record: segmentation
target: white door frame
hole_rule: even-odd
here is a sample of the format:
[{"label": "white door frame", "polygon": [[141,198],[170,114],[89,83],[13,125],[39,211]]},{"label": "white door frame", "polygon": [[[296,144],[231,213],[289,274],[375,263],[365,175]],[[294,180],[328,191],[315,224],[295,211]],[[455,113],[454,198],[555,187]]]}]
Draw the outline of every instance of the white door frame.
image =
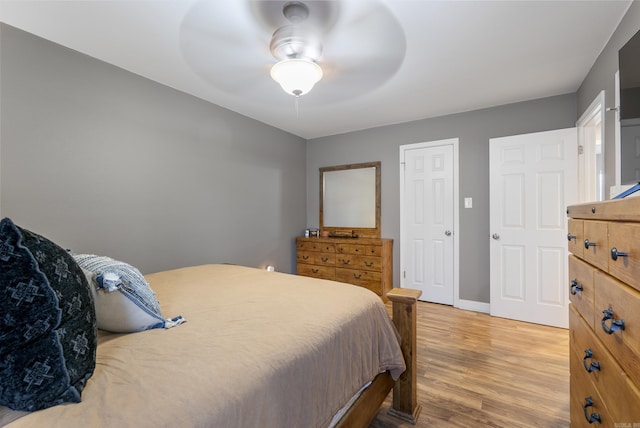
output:
[{"label": "white door frame", "polygon": [[619,71],[616,71],[615,78],[614,107],[610,109],[606,109],[607,111],[612,110],[615,112],[615,124],[614,128],[615,140],[615,183],[609,187],[609,199],[627,190],[633,186],[633,184],[621,185],[621,144],[620,137],[621,139],[620,118],[620,90]]},{"label": "white door frame", "polygon": [[[595,153],[594,139],[588,135],[590,124],[595,121],[600,123],[600,136],[603,160],[606,155],[604,146],[605,136],[605,92],[601,91],[592,102],[577,121],[576,124],[578,139],[579,152],[578,159],[578,202],[590,202],[596,200],[598,175],[594,159]],[[606,199],[604,186],[603,182],[600,187],[603,199]],[[604,167],[601,173],[604,174]]]},{"label": "white door frame", "polygon": [[453,267],[454,307],[460,307],[459,286],[459,191],[459,137],[449,139],[403,145],[399,146],[400,170],[400,287],[405,287],[405,254],[403,254],[403,247],[402,240],[404,236],[406,226],[404,223],[405,190],[404,181],[405,152],[409,150],[449,145],[453,146],[453,201],[454,205],[453,234],[453,250],[454,254]]}]

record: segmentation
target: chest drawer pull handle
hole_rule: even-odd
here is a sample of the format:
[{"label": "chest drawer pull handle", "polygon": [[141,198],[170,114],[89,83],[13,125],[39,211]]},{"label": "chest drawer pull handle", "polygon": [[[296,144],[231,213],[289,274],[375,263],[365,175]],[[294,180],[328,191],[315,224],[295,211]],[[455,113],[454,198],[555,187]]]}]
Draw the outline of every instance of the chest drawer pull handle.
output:
[{"label": "chest drawer pull handle", "polygon": [[321,257],[322,262],[325,263],[330,259],[327,257]]},{"label": "chest drawer pull handle", "polygon": [[591,415],[588,415],[587,408],[589,407],[593,407],[593,400],[591,396],[585,398],[585,404],[583,405],[583,409],[585,418],[589,424],[591,424],[595,422],[601,423],[601,418],[600,414],[595,412],[591,413]]},{"label": "chest drawer pull handle", "polygon": [[574,240],[574,242],[577,238],[577,236],[570,233],[568,233],[567,236],[568,241]]},{"label": "chest drawer pull handle", "polygon": [[375,264],[373,262],[369,262],[365,261],[364,263],[366,267],[371,267]]},{"label": "chest drawer pull handle", "polygon": [[571,282],[570,289],[570,291],[572,295],[576,295],[578,292],[582,292],[583,290],[583,285],[578,283],[577,279],[573,279]]},{"label": "chest drawer pull handle", "polygon": [[585,249],[589,250],[589,246],[590,247],[598,245],[594,242],[592,242],[587,239],[585,239],[584,244]]},{"label": "chest drawer pull handle", "polygon": [[587,360],[593,358],[593,353],[591,349],[589,348],[584,351],[585,355],[583,359],[583,364],[586,371],[590,373],[596,370],[600,371],[600,363],[596,361],[591,361],[588,366],[587,364]]},{"label": "chest drawer pull handle", "polygon": [[612,260],[615,261],[619,258],[617,257],[627,257],[629,253],[618,251],[616,247],[612,247],[610,251],[610,255]]},{"label": "chest drawer pull handle", "polygon": [[312,271],[315,275],[316,274],[320,271],[317,269],[312,269]]},{"label": "chest drawer pull handle", "polygon": [[342,263],[347,265],[350,264],[351,260],[347,259],[342,259],[342,261],[341,259]]},{"label": "chest drawer pull handle", "polygon": [[361,279],[362,275],[363,274],[355,274],[354,272],[353,277],[356,279]]},{"label": "chest drawer pull handle", "polygon": [[[625,329],[624,319],[616,320],[614,318],[612,307],[602,311],[604,316],[601,322],[602,328],[606,334],[612,334],[616,331]],[[606,323],[607,320],[611,320],[611,326],[609,327]]]},{"label": "chest drawer pull handle", "polygon": [[302,256],[303,260],[308,260],[309,258],[309,256],[304,255]]}]

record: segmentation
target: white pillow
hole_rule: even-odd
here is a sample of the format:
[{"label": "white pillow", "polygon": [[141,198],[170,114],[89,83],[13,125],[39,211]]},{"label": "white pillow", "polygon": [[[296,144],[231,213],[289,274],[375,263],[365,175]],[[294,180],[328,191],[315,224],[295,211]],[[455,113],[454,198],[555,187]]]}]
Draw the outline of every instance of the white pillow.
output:
[{"label": "white pillow", "polygon": [[170,319],[163,318],[155,294],[140,272],[135,267],[108,257],[85,254],[73,254],[74,259],[84,271],[94,296],[97,324],[99,329],[117,333],[127,333],[156,328],[169,328],[180,324],[185,321],[181,316]]}]

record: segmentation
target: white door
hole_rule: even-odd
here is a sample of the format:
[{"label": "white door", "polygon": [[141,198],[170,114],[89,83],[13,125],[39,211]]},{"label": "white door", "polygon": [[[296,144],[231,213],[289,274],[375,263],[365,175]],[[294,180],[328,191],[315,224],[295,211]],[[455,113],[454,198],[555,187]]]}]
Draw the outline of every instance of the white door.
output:
[{"label": "white door", "polygon": [[491,315],[560,327],[568,328],[567,245],[567,227],[566,206],[576,201],[577,189],[577,134],[575,128],[500,138],[490,139],[490,299]]},{"label": "white door", "polygon": [[401,225],[401,264],[402,286],[422,290],[421,300],[452,305],[454,304],[454,272],[456,256],[454,254],[455,230],[457,225],[454,216],[457,211],[454,206],[454,193],[458,192],[454,177],[454,155],[457,155],[457,139],[401,146]]}]

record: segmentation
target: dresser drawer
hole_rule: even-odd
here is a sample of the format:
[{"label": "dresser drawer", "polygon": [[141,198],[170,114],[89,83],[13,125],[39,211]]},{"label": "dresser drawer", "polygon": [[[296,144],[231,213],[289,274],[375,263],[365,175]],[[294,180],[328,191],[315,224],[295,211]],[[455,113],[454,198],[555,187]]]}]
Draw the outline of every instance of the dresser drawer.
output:
[{"label": "dresser drawer", "polygon": [[322,279],[335,280],[335,268],[326,266],[319,266],[308,264],[297,264],[297,274],[300,275],[318,278]]},{"label": "dresser drawer", "polygon": [[315,256],[315,265],[330,266],[334,266],[335,264],[336,259],[336,255],[333,253],[320,252],[322,253],[316,253]]},{"label": "dresser drawer", "polygon": [[336,266],[351,269],[357,269],[380,272],[382,271],[382,259],[379,257],[372,257],[360,256],[349,254],[340,254],[336,256]]},{"label": "dresser drawer", "polygon": [[[614,428],[614,421],[605,404],[605,401],[594,384],[592,383],[583,367],[583,360],[574,352],[569,352],[571,378],[570,376],[570,412],[571,428],[584,427],[603,427]],[[596,414],[601,423],[594,422],[590,423],[587,418],[596,418]]]},{"label": "dresser drawer", "polygon": [[311,239],[306,239],[304,240],[297,240],[296,247],[297,251],[319,251],[326,252],[335,253],[335,244],[331,243],[322,242]]},{"label": "dresser drawer", "polygon": [[608,228],[606,222],[598,221],[584,221],[583,224],[584,225],[583,258],[588,262],[605,271],[608,271],[609,252],[608,241]]},{"label": "dresser drawer", "polygon": [[623,223],[611,222],[608,227],[608,241],[609,253],[608,269],[610,274],[618,278],[636,289],[640,290],[640,250],[638,244],[640,241],[640,224],[636,223]]},{"label": "dresser drawer", "polygon": [[594,302],[595,299],[594,280],[594,268],[576,257],[570,254],[569,259],[569,296],[572,304],[589,324],[593,330],[595,327]]},{"label": "dresser drawer", "polygon": [[336,250],[338,253],[368,256],[378,256],[378,257],[382,255],[382,246],[378,245],[354,244],[346,244],[344,245],[339,245]]},{"label": "dresser drawer", "polygon": [[[608,275],[598,271],[594,276],[596,294],[595,295],[596,335],[613,355],[635,384],[640,385],[640,309],[640,292],[625,285]],[[625,329],[617,329],[613,325],[613,320],[623,321]],[[612,319],[607,319],[604,311],[610,311]],[[611,334],[605,331],[606,328]]]},{"label": "dresser drawer", "polygon": [[300,263],[309,264],[314,264],[315,257],[317,253],[318,252],[306,251],[300,251],[300,250],[296,252],[296,256],[297,264],[302,264]]},{"label": "dresser drawer", "polygon": [[568,250],[573,254],[579,257],[583,256],[584,245],[584,241],[583,220],[573,219],[568,219],[568,232],[567,236],[568,240]]},{"label": "dresser drawer", "polygon": [[297,251],[296,255],[296,259],[298,264],[311,264],[323,266],[335,266],[335,258],[337,256],[333,253],[327,253],[315,251]]},{"label": "dresser drawer", "polygon": [[612,356],[573,307],[569,310],[570,332],[570,344],[572,356],[582,361],[582,367],[577,367],[576,370],[584,372],[596,388],[601,396],[606,400],[608,411],[616,421],[640,421],[640,393]]},{"label": "dresser drawer", "polygon": [[337,281],[343,282],[364,287],[380,295],[381,295],[382,291],[381,273],[375,272],[363,270],[339,268],[335,268],[335,272]]}]

